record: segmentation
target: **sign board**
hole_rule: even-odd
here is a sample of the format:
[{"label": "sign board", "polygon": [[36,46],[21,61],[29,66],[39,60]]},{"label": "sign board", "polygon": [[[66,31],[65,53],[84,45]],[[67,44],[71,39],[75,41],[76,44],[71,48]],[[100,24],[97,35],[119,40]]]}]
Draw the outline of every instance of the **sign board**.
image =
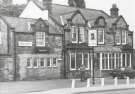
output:
[{"label": "sign board", "polygon": [[97,46],[97,30],[89,30],[88,33],[88,46]]},{"label": "sign board", "polygon": [[18,44],[18,46],[32,46],[32,42],[19,41]]}]

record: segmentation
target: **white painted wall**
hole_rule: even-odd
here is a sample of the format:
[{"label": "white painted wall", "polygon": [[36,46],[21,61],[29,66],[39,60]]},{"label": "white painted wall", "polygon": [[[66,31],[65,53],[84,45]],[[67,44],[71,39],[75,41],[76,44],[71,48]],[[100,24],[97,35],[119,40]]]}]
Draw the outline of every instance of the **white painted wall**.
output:
[{"label": "white painted wall", "polygon": [[24,10],[19,17],[26,18],[31,18],[35,19],[42,18],[44,20],[48,20],[48,10],[42,10],[36,5],[35,4],[33,1],[30,1]]}]

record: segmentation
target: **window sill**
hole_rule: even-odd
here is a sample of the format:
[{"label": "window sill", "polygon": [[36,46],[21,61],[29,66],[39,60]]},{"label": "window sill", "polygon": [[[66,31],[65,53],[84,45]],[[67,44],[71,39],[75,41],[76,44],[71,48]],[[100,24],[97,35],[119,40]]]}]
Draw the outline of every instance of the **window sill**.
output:
[{"label": "window sill", "polygon": [[39,67],[34,67],[32,68],[37,69]]},{"label": "window sill", "polygon": [[102,71],[110,71],[114,69],[112,69],[99,69]]},{"label": "window sill", "polygon": [[99,42],[98,45],[104,45],[106,43],[102,42]]},{"label": "window sill", "polygon": [[32,68],[34,67],[25,67],[28,69]]}]

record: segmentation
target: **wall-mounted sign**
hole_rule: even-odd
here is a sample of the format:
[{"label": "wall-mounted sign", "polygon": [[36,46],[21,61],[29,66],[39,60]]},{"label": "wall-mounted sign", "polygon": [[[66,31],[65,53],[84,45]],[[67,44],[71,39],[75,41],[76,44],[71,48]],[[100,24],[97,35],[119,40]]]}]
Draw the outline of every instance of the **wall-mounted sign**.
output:
[{"label": "wall-mounted sign", "polygon": [[18,46],[32,46],[32,42],[19,41],[18,42]]}]

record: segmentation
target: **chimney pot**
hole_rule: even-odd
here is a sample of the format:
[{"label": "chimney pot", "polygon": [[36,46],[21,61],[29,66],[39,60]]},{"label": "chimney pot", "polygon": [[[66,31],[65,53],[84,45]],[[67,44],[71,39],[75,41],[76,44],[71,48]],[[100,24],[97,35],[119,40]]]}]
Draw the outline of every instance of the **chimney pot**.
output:
[{"label": "chimney pot", "polygon": [[110,8],[110,13],[111,17],[118,17],[119,15],[119,9],[118,9],[116,4],[113,4],[111,10]]}]

